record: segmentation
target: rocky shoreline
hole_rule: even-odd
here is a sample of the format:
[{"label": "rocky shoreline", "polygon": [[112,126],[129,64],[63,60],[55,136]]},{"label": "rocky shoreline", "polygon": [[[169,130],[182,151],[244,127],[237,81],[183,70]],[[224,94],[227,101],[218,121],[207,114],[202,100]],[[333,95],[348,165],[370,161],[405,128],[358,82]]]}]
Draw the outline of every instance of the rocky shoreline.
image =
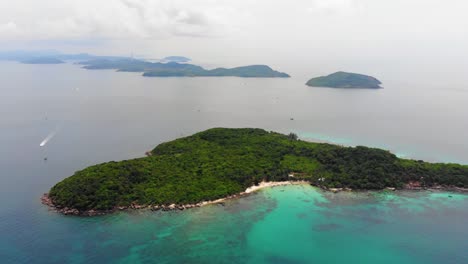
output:
[{"label": "rocky shoreline", "polygon": [[[309,182],[303,181],[286,181],[284,182],[263,182],[256,186],[249,187],[243,192],[215,200],[209,201],[204,201],[192,204],[181,204],[159,205],[141,205],[134,203],[128,206],[117,206],[110,210],[91,210],[81,211],[77,209],[57,206],[49,196],[48,193],[44,193],[41,198],[41,202],[52,210],[65,215],[84,216],[93,216],[104,215],[120,211],[146,209],[153,211],[177,211],[200,207],[210,204],[222,204],[223,206],[225,200],[234,199],[249,195],[254,192],[267,187],[271,187],[289,185],[306,184],[310,184],[323,190],[335,193],[346,191],[370,191],[368,190],[354,190],[350,188],[330,188],[319,185],[314,185]],[[402,189],[398,189],[393,187],[387,187],[382,190],[393,191],[402,190],[417,191],[443,191],[463,193],[468,193],[468,188],[463,188],[452,186],[439,186],[425,187],[410,183],[406,185]]]},{"label": "rocky shoreline", "polygon": [[356,189],[346,188],[331,188],[319,185],[312,185],[320,188],[323,190],[335,193],[346,191],[360,192],[363,191],[428,191],[437,192],[435,191],[443,192],[468,193],[468,188],[464,188],[453,186],[440,186],[440,185],[428,187],[407,185],[402,188],[388,187],[378,190]]},{"label": "rocky shoreline", "polygon": [[243,192],[215,200],[209,201],[203,201],[198,203],[188,204],[153,205],[142,205],[134,203],[128,206],[117,206],[110,210],[89,210],[81,211],[77,209],[57,206],[49,196],[48,193],[44,193],[41,198],[41,202],[52,210],[65,215],[86,216],[93,216],[104,215],[120,211],[146,209],[153,211],[177,211],[200,207],[210,204],[222,204],[223,206],[225,200],[234,199],[249,195],[254,192],[267,187],[271,187],[288,185],[299,184],[310,184],[309,182],[303,181],[284,181],[280,182],[262,182],[255,186],[252,186],[248,188]]},{"label": "rocky shoreline", "polygon": [[227,196],[227,197],[211,201],[205,201],[197,203],[191,204],[181,204],[159,205],[141,205],[134,203],[128,206],[117,206],[112,209],[108,210],[89,210],[81,211],[77,209],[73,208],[63,207],[57,206],[49,196],[48,193],[44,193],[41,199],[42,204],[46,205],[52,210],[65,215],[84,216],[93,216],[104,215],[120,211],[147,209],[153,211],[177,211],[189,209],[199,207],[210,204],[223,204],[223,201],[230,199],[234,199],[243,196],[249,195],[249,193],[243,192],[238,194]]}]

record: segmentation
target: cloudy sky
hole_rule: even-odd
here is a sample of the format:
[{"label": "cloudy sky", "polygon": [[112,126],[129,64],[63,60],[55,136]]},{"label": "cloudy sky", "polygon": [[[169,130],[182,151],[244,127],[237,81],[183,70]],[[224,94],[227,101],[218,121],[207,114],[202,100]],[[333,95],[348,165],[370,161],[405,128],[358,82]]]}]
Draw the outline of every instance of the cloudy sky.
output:
[{"label": "cloudy sky", "polygon": [[148,58],[158,58],[169,55],[181,55],[215,65],[233,66],[257,63],[268,64],[286,71],[312,71],[316,72],[342,69],[375,73],[385,72],[389,76],[397,72],[413,72],[438,73],[468,66],[468,1],[464,0],[291,0],[287,1],[265,0],[75,0],[0,0],[0,50],[19,49],[55,49],[65,52],[87,52],[103,55],[127,55],[134,54]]}]

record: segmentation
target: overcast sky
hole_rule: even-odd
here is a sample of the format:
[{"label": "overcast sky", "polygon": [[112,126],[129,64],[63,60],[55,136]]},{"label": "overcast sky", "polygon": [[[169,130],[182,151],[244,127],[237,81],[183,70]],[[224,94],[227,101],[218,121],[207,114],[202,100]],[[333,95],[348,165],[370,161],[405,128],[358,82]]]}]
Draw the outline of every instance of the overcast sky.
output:
[{"label": "overcast sky", "polygon": [[149,58],[158,58],[169,55],[181,55],[215,65],[232,66],[256,63],[267,64],[285,71],[324,72],[341,69],[391,75],[397,72],[423,71],[430,73],[453,70],[465,73],[468,65],[468,1],[464,0],[290,0],[286,1],[266,0],[78,0],[0,0],[0,49],[55,49],[65,52],[88,52],[100,55],[128,55],[132,53]]}]

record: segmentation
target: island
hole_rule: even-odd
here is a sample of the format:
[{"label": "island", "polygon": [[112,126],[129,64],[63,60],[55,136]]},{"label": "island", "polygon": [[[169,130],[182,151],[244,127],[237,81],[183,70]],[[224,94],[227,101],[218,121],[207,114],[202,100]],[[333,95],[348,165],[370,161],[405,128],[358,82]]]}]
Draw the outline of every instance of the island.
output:
[{"label": "island", "polygon": [[191,61],[191,59],[186,57],[180,56],[169,56],[162,59],[161,62],[171,62],[186,63],[190,61]]},{"label": "island", "polygon": [[313,78],[308,81],[306,85],[314,87],[319,87],[342,88],[363,88],[376,89],[381,88],[381,82],[374,77],[361,74],[344,72],[340,71],[329,75]]},{"label": "island", "polygon": [[385,150],[360,146],[356,147],[347,147],[324,143],[316,143],[299,140],[296,134],[292,133],[288,135],[252,128],[213,128],[196,134],[160,144],[147,153],[146,157],[94,165],[79,171],[55,185],[42,198],[42,202],[60,212],[66,214],[91,216],[132,208],[149,208],[153,210],[187,209],[228,197],[237,197],[244,194],[247,188],[266,182],[302,181],[332,191],[345,190],[379,190],[387,188],[391,190],[402,188],[416,189],[429,188],[446,188],[458,190],[468,187],[468,166],[455,164],[429,163],[419,160],[402,159]]},{"label": "island", "polygon": [[200,76],[211,77],[222,76],[245,77],[272,78],[285,78],[290,77],[288,74],[276,71],[265,65],[254,65],[232,68],[219,68],[208,70],[200,66],[186,63],[170,62],[166,63],[156,62],[151,62],[129,58],[117,59],[101,59],[99,58],[82,62],[81,63],[85,69],[114,69],[118,71],[129,72],[143,72],[143,76],[148,77],[195,77]]},{"label": "island", "polygon": [[158,62],[152,62],[144,60],[127,57],[111,56],[98,56],[85,53],[73,54],[65,54],[55,51],[12,51],[8,52],[0,52],[0,60],[16,61],[27,64],[55,64],[64,63],[64,61],[70,61],[76,64],[82,65],[85,69],[91,70],[108,69],[116,70],[120,72],[142,72],[144,77],[226,77],[230,76],[234,77],[255,78],[286,78],[291,77],[286,73],[277,71],[266,65],[253,65],[230,68],[226,68],[204,69],[202,66],[186,63],[192,60],[181,56],[168,56]]},{"label": "island", "polygon": [[50,61],[56,63],[67,61],[82,61],[96,59],[123,59],[128,57],[108,56],[98,56],[85,53],[73,54],[64,54],[54,50],[14,50],[10,51],[0,51],[0,60],[15,61],[27,63],[38,64],[48,64],[43,62]]},{"label": "island", "polygon": [[20,63],[27,64],[60,64],[65,63],[65,62],[59,59],[52,57],[38,57],[36,58],[32,58],[20,61],[22,62]]}]

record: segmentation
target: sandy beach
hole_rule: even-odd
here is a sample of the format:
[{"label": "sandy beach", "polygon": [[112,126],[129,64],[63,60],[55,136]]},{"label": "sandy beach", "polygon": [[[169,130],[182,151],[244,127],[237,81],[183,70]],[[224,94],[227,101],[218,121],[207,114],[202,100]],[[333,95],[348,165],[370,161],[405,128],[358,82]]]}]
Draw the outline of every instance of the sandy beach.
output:
[{"label": "sandy beach", "polygon": [[245,193],[251,193],[265,188],[278,186],[287,185],[293,185],[306,184],[310,184],[309,182],[305,181],[286,181],[268,182],[262,181],[258,185],[254,186],[256,185],[250,187],[245,190]]},{"label": "sandy beach", "polygon": [[226,197],[211,201],[205,201],[200,203],[200,206],[204,206],[210,204],[214,204],[223,202],[229,199],[237,198],[247,194],[249,194],[260,190],[266,188],[278,186],[291,185],[310,184],[309,182],[305,181],[285,181],[267,182],[263,181],[258,184],[259,185],[254,185],[250,187],[248,187],[245,191],[238,194],[227,197]]}]

